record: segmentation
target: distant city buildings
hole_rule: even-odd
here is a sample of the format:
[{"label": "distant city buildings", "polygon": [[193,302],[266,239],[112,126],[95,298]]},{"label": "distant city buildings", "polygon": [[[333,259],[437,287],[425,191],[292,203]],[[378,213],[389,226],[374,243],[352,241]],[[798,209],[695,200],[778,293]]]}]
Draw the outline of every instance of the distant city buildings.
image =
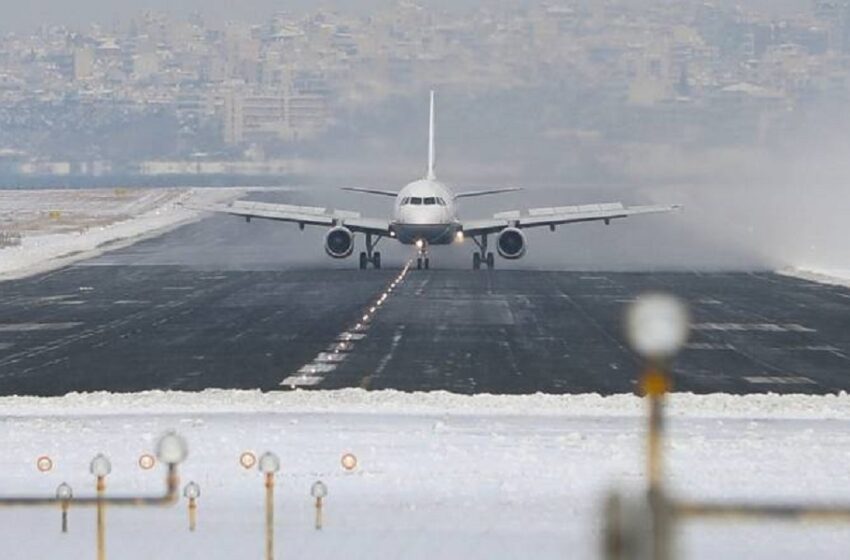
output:
[{"label": "distant city buildings", "polygon": [[201,15],[180,19],[148,12],[123,25],[107,28],[95,23],[85,29],[51,27],[0,36],[0,171],[102,172],[130,161],[183,161],[207,153],[212,160],[241,159],[260,153],[273,159],[288,146],[319,139],[333,126],[340,109],[375,104],[393,94],[411,94],[431,86],[460,88],[471,93],[561,88],[565,95],[538,107],[541,112],[564,112],[558,103],[584,103],[573,122],[553,122],[561,138],[600,138],[623,142],[760,142],[785,126],[792,109],[814,98],[845,102],[850,95],[850,0],[814,0],[781,18],[709,2],[551,0],[512,9],[489,3],[463,13],[436,10],[405,0],[384,11],[356,16],[318,9],[306,14],[277,13],[262,22],[234,22],[219,26],[207,24]]}]

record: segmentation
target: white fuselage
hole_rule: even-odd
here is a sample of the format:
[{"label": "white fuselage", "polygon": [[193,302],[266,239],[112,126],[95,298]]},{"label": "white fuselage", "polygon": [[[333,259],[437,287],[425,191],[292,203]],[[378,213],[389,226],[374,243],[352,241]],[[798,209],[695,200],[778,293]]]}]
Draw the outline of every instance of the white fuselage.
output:
[{"label": "white fuselage", "polygon": [[461,228],[457,219],[454,193],[444,184],[434,179],[422,179],[408,184],[401,190],[396,198],[391,231],[400,242],[406,244],[414,244],[420,241],[426,244],[447,244],[453,242]]}]

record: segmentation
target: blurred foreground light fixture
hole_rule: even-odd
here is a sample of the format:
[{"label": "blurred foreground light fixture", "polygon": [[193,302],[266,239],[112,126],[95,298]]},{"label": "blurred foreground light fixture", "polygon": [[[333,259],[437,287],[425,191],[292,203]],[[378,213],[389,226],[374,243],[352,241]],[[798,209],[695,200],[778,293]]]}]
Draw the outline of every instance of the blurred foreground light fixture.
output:
[{"label": "blurred foreground light fixture", "polygon": [[311,495],[315,500],[315,530],[321,530],[323,526],[323,501],[328,493],[327,486],[321,481],[315,481],[311,487]]},{"label": "blurred foreground light fixture", "polygon": [[653,293],[640,296],[627,310],[625,319],[626,335],[630,346],[645,359],[656,361],[666,360],[674,356],[686,342],[689,335],[690,319],[686,306],[676,297],[659,293]]},{"label": "blurred foreground light fixture", "polygon": [[169,465],[175,465],[185,461],[188,455],[188,447],[185,440],[181,436],[174,432],[168,432],[159,439],[156,446],[156,456],[160,461]]}]

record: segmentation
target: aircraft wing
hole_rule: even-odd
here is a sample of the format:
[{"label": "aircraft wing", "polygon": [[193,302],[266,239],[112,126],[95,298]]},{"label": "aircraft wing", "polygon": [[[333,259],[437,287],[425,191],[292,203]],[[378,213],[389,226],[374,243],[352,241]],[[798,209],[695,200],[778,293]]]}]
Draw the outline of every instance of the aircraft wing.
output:
[{"label": "aircraft wing", "polygon": [[341,190],[345,191],[361,193],[377,195],[382,196],[393,197],[397,197],[398,193],[392,191],[380,189],[367,188],[353,187],[340,187]]},{"label": "aircraft wing", "polygon": [[295,223],[302,227],[306,225],[311,225],[331,227],[338,225],[343,225],[356,232],[369,233],[381,235],[389,235],[389,221],[373,218],[365,218],[356,212],[318,207],[247,201],[236,201],[227,205],[190,206],[195,209],[244,217],[249,221],[253,219],[263,219]]},{"label": "aircraft wing", "polygon": [[512,187],[507,188],[502,188],[484,189],[459,192],[454,195],[455,199],[475,197],[483,196],[487,195],[507,193],[521,191],[523,188]]},{"label": "aircraft wing", "polygon": [[553,227],[558,225],[591,221],[608,221],[634,215],[669,212],[681,209],[682,205],[652,205],[627,207],[620,203],[595,204],[527,209],[523,211],[512,211],[499,213],[488,219],[468,221],[463,223],[463,230],[466,235],[478,235],[488,233],[496,233],[507,227],[527,228],[545,226]]}]

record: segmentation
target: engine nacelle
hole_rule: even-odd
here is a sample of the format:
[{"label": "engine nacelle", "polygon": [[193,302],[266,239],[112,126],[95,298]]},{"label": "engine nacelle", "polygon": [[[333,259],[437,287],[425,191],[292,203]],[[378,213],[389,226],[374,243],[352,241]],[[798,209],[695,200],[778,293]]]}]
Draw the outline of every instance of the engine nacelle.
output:
[{"label": "engine nacelle", "polygon": [[506,259],[519,259],[525,255],[527,248],[526,238],[523,232],[517,228],[511,227],[503,230],[498,234],[497,241],[497,247],[499,255]]},{"label": "engine nacelle", "polygon": [[330,257],[340,259],[349,257],[353,253],[354,247],[354,240],[353,233],[347,228],[342,226],[338,226],[331,229],[326,233],[325,240],[325,251]]}]

